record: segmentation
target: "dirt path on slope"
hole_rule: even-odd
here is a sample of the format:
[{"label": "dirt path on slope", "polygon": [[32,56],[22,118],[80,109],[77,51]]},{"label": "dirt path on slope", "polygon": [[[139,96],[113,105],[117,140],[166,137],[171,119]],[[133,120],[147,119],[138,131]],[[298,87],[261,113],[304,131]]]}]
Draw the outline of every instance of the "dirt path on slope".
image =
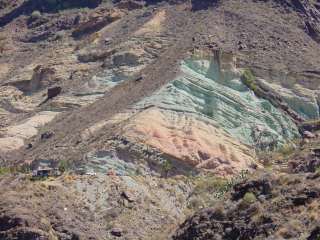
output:
[{"label": "dirt path on slope", "polygon": [[[133,80],[124,82],[115,87],[103,97],[92,104],[83,108],[70,112],[61,114],[59,117],[46,127],[46,130],[54,132],[54,137],[44,141],[37,137],[34,141],[32,149],[28,150],[22,149],[8,157],[12,160],[20,161],[31,160],[37,158],[47,158],[59,160],[63,159],[76,160],[82,159],[83,154],[89,150],[88,143],[81,143],[80,133],[85,129],[97,122],[110,118],[115,114],[123,111],[145,97],[149,95],[174,78],[178,71],[180,62],[193,48],[193,36],[198,29],[194,26],[197,21],[197,16],[185,11],[180,13],[174,13],[170,18],[172,28],[171,33],[177,36],[176,42],[155,61],[142,71],[143,79],[138,82]],[[104,133],[104,137],[114,135],[112,127]],[[172,26],[173,22],[175,26]]]}]

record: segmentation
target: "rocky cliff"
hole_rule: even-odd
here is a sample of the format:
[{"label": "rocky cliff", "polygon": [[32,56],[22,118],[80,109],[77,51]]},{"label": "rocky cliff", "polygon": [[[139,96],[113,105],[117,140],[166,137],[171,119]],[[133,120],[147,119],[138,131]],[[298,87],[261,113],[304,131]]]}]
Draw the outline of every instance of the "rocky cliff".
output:
[{"label": "rocky cliff", "polygon": [[[243,0],[198,1],[172,0],[168,1],[116,0],[79,1],[67,0],[24,0],[4,1],[0,3],[0,183],[0,239],[283,239],[317,239],[319,234],[317,212],[318,191],[316,187],[319,163],[317,150],[319,125],[320,61],[319,34],[320,2],[308,0],[263,1]],[[60,174],[47,178],[31,176],[43,165],[42,173],[56,167]]]}]

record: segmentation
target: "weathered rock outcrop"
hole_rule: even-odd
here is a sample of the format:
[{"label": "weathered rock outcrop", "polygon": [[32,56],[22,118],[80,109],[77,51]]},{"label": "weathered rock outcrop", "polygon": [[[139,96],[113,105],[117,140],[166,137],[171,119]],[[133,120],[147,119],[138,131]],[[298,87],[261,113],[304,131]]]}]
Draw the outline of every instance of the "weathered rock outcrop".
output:
[{"label": "weathered rock outcrop", "polygon": [[108,10],[110,11],[103,12],[99,14],[99,16],[92,17],[87,21],[80,24],[74,31],[73,29],[72,36],[77,39],[78,39],[87,35],[89,35],[100,30],[106,26],[107,25],[119,19],[124,15],[121,11],[113,10]]},{"label": "weathered rock outcrop", "polygon": [[318,221],[318,215],[317,211],[320,194],[320,190],[317,185],[319,182],[319,177],[308,178],[306,174],[294,175],[289,175],[285,174],[278,176],[267,174],[261,174],[258,179],[249,180],[234,186],[233,190],[227,200],[213,208],[205,209],[198,212],[193,216],[186,220],[177,230],[173,237],[174,240],[198,240],[215,239],[219,240],[236,239],[315,239],[319,237],[319,231],[317,231]]},{"label": "weathered rock outcrop", "polygon": [[150,146],[171,157],[182,163],[187,164],[195,168],[211,171],[221,176],[226,176],[240,171],[244,169],[248,169],[254,162],[254,154],[249,148],[227,134],[216,126],[205,120],[192,115],[186,114],[183,116],[178,112],[154,108],[150,108],[132,118],[123,129],[127,138]]},{"label": "weathered rock outcrop", "polygon": [[234,59],[232,54],[223,54],[220,56],[198,56],[188,59],[182,63],[181,68],[182,71],[179,77],[150,97],[138,104],[143,107],[154,105],[164,110],[169,110],[185,114],[194,114],[204,121],[212,122],[222,128],[232,136],[246,144],[256,146],[262,148],[272,148],[277,146],[272,146],[274,141],[278,144],[298,135],[297,127],[291,119],[287,117],[285,113],[277,109],[267,100],[260,99],[240,81],[240,71],[236,69]]},{"label": "weathered rock outcrop", "polygon": [[38,133],[38,129],[42,126],[50,122],[58,113],[52,112],[41,112],[30,118],[24,121],[6,128],[0,128],[0,152],[5,152],[12,151],[18,149],[24,145],[26,140],[34,136]]},{"label": "weathered rock outcrop", "polygon": [[[0,224],[7,228],[0,230],[1,238],[43,238],[68,240],[73,239],[166,239],[174,226],[195,210],[215,205],[219,197],[225,197],[222,207],[197,214],[183,225],[176,234],[176,239],[284,239],[313,239],[319,236],[319,182],[319,149],[312,154],[304,156],[307,142],[318,145],[316,132],[306,134],[303,143],[291,146],[290,141],[300,135],[289,109],[306,119],[319,118],[320,73],[320,52],[318,36],[318,5],[315,1],[281,0],[223,0],[217,1],[201,0],[148,0],[100,1],[50,0],[55,6],[49,6],[47,1],[2,0],[0,4],[0,80],[3,85],[0,89]],[[31,181],[23,170],[8,167],[42,160],[52,160],[68,171],[60,177],[41,181]],[[252,92],[240,81],[241,69],[251,69],[264,92],[260,95]],[[277,163],[276,168],[287,170],[271,176],[261,176],[255,171],[263,166],[255,159],[255,148],[270,162],[267,172],[271,173],[272,163]],[[233,186],[234,175],[248,168],[254,177]],[[319,124],[310,122],[302,127],[317,131]],[[46,96],[54,98],[39,106]],[[285,154],[287,158],[279,159],[280,154]],[[298,153],[290,155],[295,147]],[[279,152],[269,153],[279,147]],[[14,225],[17,218],[20,225]]]},{"label": "weathered rock outcrop", "polygon": [[305,17],[305,29],[306,31],[315,41],[319,42],[320,40],[320,25],[319,27],[320,21],[320,12],[316,5],[317,4],[312,1],[294,0],[290,0],[292,1],[283,1],[281,2],[285,2],[289,5],[293,6],[297,11],[302,13]]}]

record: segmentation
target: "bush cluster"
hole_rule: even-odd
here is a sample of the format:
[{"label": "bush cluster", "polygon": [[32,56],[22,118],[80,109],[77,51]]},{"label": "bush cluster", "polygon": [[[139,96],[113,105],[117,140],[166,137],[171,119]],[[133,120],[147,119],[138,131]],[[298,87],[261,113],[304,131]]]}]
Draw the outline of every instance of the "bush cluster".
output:
[{"label": "bush cluster", "polygon": [[255,92],[257,88],[256,82],[255,81],[256,79],[252,72],[248,69],[244,70],[241,76],[241,81],[250,89]]}]

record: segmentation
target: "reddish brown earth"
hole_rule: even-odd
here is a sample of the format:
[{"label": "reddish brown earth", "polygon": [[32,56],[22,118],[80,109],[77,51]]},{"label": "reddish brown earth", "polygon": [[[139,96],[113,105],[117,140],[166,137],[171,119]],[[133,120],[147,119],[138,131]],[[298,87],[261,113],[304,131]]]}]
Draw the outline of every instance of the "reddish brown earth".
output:
[{"label": "reddish brown earth", "polygon": [[[230,53],[237,61],[235,68],[248,68],[253,72],[261,89],[282,103],[288,98],[293,104],[281,105],[284,114],[301,110],[309,113],[319,111],[320,74],[320,22],[319,2],[310,0],[258,1],[249,0],[191,1],[178,0],[162,1],[123,0],[117,1],[87,1],[59,0],[52,5],[48,1],[26,0],[0,1],[0,239],[169,239],[172,235],[174,239],[315,239],[319,237],[318,175],[319,161],[314,149],[320,143],[316,133],[307,133],[312,140],[303,140],[301,145],[285,146],[281,153],[262,153],[236,139],[222,129],[181,112],[172,114],[153,106],[143,109],[136,106],[180,75],[180,62],[198,52],[211,56],[221,52]],[[42,159],[68,169],[61,177],[33,181],[25,164],[34,164]],[[220,176],[232,179],[245,169],[250,169],[250,174],[244,182],[228,184]],[[318,121],[304,123],[304,130],[318,131]],[[86,175],[79,174],[80,166],[93,167]],[[255,194],[254,202],[243,200],[246,193]],[[104,80],[111,76],[112,80],[108,86]],[[205,207],[214,207],[198,212],[194,212]],[[222,192],[222,200],[216,197]]]}]

